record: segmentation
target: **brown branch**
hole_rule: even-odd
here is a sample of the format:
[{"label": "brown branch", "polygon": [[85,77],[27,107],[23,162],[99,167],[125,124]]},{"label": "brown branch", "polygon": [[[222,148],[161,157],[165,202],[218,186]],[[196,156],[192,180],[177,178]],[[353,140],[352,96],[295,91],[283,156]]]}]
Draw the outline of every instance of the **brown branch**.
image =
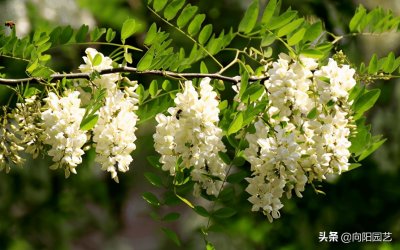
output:
[{"label": "brown branch", "polygon": [[[162,76],[175,79],[188,80],[186,79],[202,78],[209,77],[209,78],[221,80],[234,83],[236,84],[240,82],[240,76],[232,77],[225,76],[217,73],[180,73],[171,71],[155,70],[139,71],[137,68],[124,66],[116,68],[102,70],[98,72],[101,75],[109,74],[114,73],[129,73],[139,75],[153,75]],[[0,85],[4,85],[13,86],[19,83],[36,83],[40,84],[46,80],[39,77],[27,77],[29,78],[12,79],[0,78]],[[51,75],[50,78],[52,80],[62,80],[63,78],[70,79],[91,79],[91,73],[73,73],[61,74],[57,73]],[[262,77],[250,77],[249,81],[254,81],[263,80],[267,79],[267,75]]]}]

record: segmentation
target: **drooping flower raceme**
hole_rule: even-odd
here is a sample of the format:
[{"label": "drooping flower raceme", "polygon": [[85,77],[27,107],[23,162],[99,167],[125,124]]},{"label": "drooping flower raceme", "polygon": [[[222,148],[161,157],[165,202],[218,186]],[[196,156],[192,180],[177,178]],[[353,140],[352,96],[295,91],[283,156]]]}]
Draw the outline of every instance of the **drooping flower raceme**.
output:
[{"label": "drooping flower raceme", "polygon": [[65,176],[68,177],[72,171],[72,173],[76,174],[76,166],[81,163],[84,152],[82,148],[88,139],[87,133],[79,128],[86,109],[81,108],[80,105],[79,92],[75,91],[68,93],[62,97],[58,97],[55,93],[51,92],[48,97],[44,99],[46,103],[44,107],[46,109],[40,114],[43,121],[42,126],[44,130],[43,135],[43,139],[44,143],[52,146],[48,153],[52,158],[55,163],[50,168],[55,169],[63,167],[65,168]]},{"label": "drooping flower raceme", "polygon": [[[90,86],[95,89],[106,89],[106,96],[103,105],[98,112],[98,119],[97,123],[93,129],[93,139],[96,149],[96,156],[95,161],[101,165],[102,170],[110,172],[113,179],[118,182],[117,171],[124,172],[129,171],[129,166],[133,159],[130,154],[136,147],[135,143],[136,138],[135,134],[138,117],[135,113],[137,109],[138,97],[134,91],[138,87],[137,82],[130,82],[131,87],[126,87],[124,91],[119,89],[118,82],[120,79],[120,74],[104,74],[94,79],[93,82],[95,86]],[[80,65],[79,69],[85,73],[89,73],[113,68],[112,63],[112,59],[103,55],[103,54],[92,48],[88,48],[85,52],[87,56],[83,57],[85,64]],[[82,88],[78,88],[85,98],[85,103],[89,103],[92,97],[90,93],[86,93]],[[78,84],[81,86],[82,82]]]},{"label": "drooping flower raceme", "polygon": [[38,100],[36,94],[30,97],[25,99],[23,103],[17,103],[16,107],[10,115],[10,117],[17,123],[10,125],[15,135],[17,135],[20,139],[20,145],[23,146],[26,153],[32,154],[33,158],[36,158],[43,147],[42,141],[40,139],[43,129],[39,125],[41,121],[41,104],[40,100]]},{"label": "drooping flower raceme", "polygon": [[[222,136],[222,130],[218,128],[219,114],[217,95],[210,84],[210,78],[204,78],[200,83],[200,94],[196,91],[191,81],[186,81],[183,93],[178,93],[174,101],[176,106],[168,109],[169,115],[159,114],[156,117],[157,125],[154,137],[156,151],[161,154],[160,162],[163,164],[162,169],[170,172],[171,175],[175,175],[179,168],[186,169],[192,168],[191,173],[192,180],[196,182],[195,190],[195,194],[198,194],[200,188],[204,188],[209,195],[216,195],[222,185],[222,181],[225,177],[227,169],[227,165],[218,157],[218,152],[225,151],[225,147],[221,140]],[[178,167],[177,164],[180,160],[182,161]]]},{"label": "drooping flower raceme", "polygon": [[103,169],[111,173],[111,177],[118,183],[117,171],[125,172],[129,170],[129,165],[133,160],[130,154],[136,147],[135,143],[136,138],[135,134],[136,128],[136,123],[138,118],[134,111],[138,109],[137,105],[138,101],[137,97],[131,90],[132,96],[131,96],[117,89],[112,92],[108,92],[108,96],[106,97],[104,106],[100,108],[98,121],[93,130],[93,140],[96,144],[96,156],[95,161],[99,163]]},{"label": "drooping flower raceme", "polygon": [[249,183],[246,190],[251,196],[248,200],[253,204],[252,211],[262,210],[270,221],[280,217],[280,210],[283,206],[281,200],[284,193],[290,198],[293,190],[300,198],[307,182],[325,179],[327,174],[338,174],[348,169],[349,148],[351,144],[349,140],[350,133],[349,124],[351,117],[350,104],[348,100],[348,93],[355,84],[354,70],[345,65],[339,67],[334,60],[330,59],[328,65],[318,70],[316,60],[301,57],[299,61],[294,61],[286,55],[280,55],[278,61],[273,63],[267,72],[269,77],[264,83],[268,94],[269,104],[267,108],[268,120],[264,121],[260,120],[256,122],[255,127],[256,133],[246,135],[250,147],[245,150],[245,156],[251,165],[252,177],[246,179]]}]

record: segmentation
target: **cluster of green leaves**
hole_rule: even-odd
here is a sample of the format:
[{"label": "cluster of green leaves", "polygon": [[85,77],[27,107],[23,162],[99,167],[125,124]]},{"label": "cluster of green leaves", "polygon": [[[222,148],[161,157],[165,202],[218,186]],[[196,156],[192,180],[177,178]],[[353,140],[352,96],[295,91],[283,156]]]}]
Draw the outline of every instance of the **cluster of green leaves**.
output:
[{"label": "cluster of green leaves", "polygon": [[[365,125],[366,121],[366,117],[364,115],[365,112],[372,108],[378,99],[380,94],[380,89],[375,89],[369,90],[359,84],[357,84],[353,89],[349,97],[352,102],[353,100],[352,109],[354,113],[353,119],[354,118],[356,127],[355,136],[351,140],[351,144],[350,151],[356,161],[360,161],[364,159],[380,147],[384,143],[386,139],[382,139],[382,135],[372,136],[370,131],[371,129],[371,125]],[[357,167],[361,164],[353,164],[353,167]]]},{"label": "cluster of green leaves", "polygon": [[137,112],[139,119],[139,123],[142,123],[148,120],[153,118],[156,114],[161,113],[168,109],[172,104],[176,93],[179,89],[179,85],[178,81],[171,81],[167,79],[161,80],[152,80],[148,87],[146,87],[142,84],[139,85],[136,91],[139,97],[139,104],[140,108]]},{"label": "cluster of green leaves", "polygon": [[[262,54],[270,56],[271,54],[271,45],[276,41],[282,42],[293,55],[302,54],[309,57],[321,58],[327,55],[333,47],[330,42],[324,42],[324,33],[321,20],[313,23],[309,22],[302,17],[298,17],[298,12],[290,8],[281,13],[281,8],[282,2],[279,0],[273,0],[269,1],[260,18],[258,17],[260,12],[259,7],[259,0],[254,0],[249,7],[239,25],[239,32],[251,38],[255,36],[261,37],[260,47],[268,49]],[[259,23],[256,22],[260,19]]]},{"label": "cluster of green leaves", "polygon": [[349,24],[350,32],[354,32],[359,33],[363,32],[378,33],[386,32],[391,31],[399,31],[400,17],[393,16],[393,12],[390,10],[385,10],[380,7],[375,8],[371,11],[368,11],[364,6],[360,5],[357,9]]},{"label": "cluster of green leaves", "polygon": [[190,4],[185,4],[185,0],[149,0],[148,3],[151,11],[165,22],[173,27],[190,39],[194,44],[190,52],[186,57],[184,48],[180,48],[179,52],[174,52],[173,48],[168,47],[173,39],[168,39],[169,34],[157,28],[155,23],[151,25],[144,42],[146,46],[151,46],[147,53],[138,64],[139,70],[154,69],[169,69],[179,71],[189,68],[196,62],[208,56],[214,59],[217,64],[220,64],[213,56],[229,45],[234,37],[232,28],[226,35],[224,30],[218,35],[214,33],[212,24],[203,24],[206,18],[205,14],[198,13],[198,7]]},{"label": "cluster of green leaves", "polygon": [[[390,52],[386,57],[378,58],[377,54],[373,54],[367,66],[363,63],[360,64],[358,71],[359,75],[365,79],[361,79],[366,81],[370,80],[381,79],[387,79],[391,78],[393,73],[400,73],[400,57],[396,57],[394,53]],[[370,79],[367,78],[370,77]]]},{"label": "cluster of green leaves", "polygon": [[132,46],[125,44],[125,40],[134,34],[137,30],[134,19],[127,19],[123,25],[120,37],[122,44],[118,44],[112,43],[116,36],[117,32],[110,28],[104,28],[94,27],[90,32],[88,26],[84,24],[78,29],[74,30],[71,26],[57,27],[52,30],[36,30],[33,35],[20,38],[16,36],[16,32],[17,26],[11,28],[10,32],[3,29],[0,33],[0,55],[27,62],[26,71],[30,76],[37,77],[45,79],[50,77],[54,72],[48,65],[51,59],[51,50],[65,45],[90,44],[105,44],[119,47],[115,52],[117,56],[120,49],[124,53],[123,57],[113,59],[116,61],[125,57],[125,61],[132,62],[129,50],[140,50]]}]

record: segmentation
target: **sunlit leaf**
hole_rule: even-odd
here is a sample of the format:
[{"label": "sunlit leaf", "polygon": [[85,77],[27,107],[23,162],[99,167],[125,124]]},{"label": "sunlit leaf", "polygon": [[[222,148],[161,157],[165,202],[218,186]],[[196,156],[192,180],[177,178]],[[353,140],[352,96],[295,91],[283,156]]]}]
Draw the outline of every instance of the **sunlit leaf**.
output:
[{"label": "sunlit leaf", "polygon": [[197,14],[190,24],[188,28],[188,32],[191,36],[195,36],[200,30],[202,24],[205,19],[205,14]]},{"label": "sunlit leaf", "polygon": [[264,11],[261,21],[261,23],[265,24],[268,23],[273,16],[276,8],[277,6],[277,0],[270,0],[267,5]]},{"label": "sunlit leaf", "polygon": [[133,19],[126,19],[122,26],[121,33],[121,40],[124,44],[125,42],[125,40],[134,34],[136,30],[136,21]]},{"label": "sunlit leaf", "polygon": [[86,131],[92,129],[97,123],[99,116],[95,114],[93,115],[91,115],[82,120],[81,125],[80,123],[80,128],[82,131]]},{"label": "sunlit leaf", "polygon": [[243,120],[243,113],[240,112],[235,118],[231,124],[227,132],[228,135],[230,135],[237,132],[242,128]]},{"label": "sunlit leaf", "polygon": [[199,37],[198,39],[200,44],[205,44],[208,40],[210,37],[212,33],[213,27],[212,29],[212,24],[208,24],[204,26],[199,35]]},{"label": "sunlit leaf", "polygon": [[239,25],[239,32],[242,32],[246,34],[250,33],[254,27],[257,21],[258,16],[259,12],[259,0],[253,0],[253,1],[247,9]]},{"label": "sunlit leaf", "polygon": [[165,6],[167,4],[168,0],[154,0],[153,5],[154,10],[158,12],[162,10]]},{"label": "sunlit leaf", "polygon": [[304,18],[300,18],[294,21],[293,21],[287,25],[286,25],[278,30],[277,35],[279,37],[285,36],[294,31],[301,26],[304,22]]},{"label": "sunlit leaf", "polygon": [[189,4],[185,6],[185,7],[179,16],[177,20],[177,24],[179,28],[183,28],[193,17],[196,13],[198,9],[198,7],[196,6],[192,6]]},{"label": "sunlit leaf", "polygon": [[185,2],[185,0],[174,0],[165,8],[164,12],[164,16],[168,21],[172,19],[176,16],[179,11],[183,6]]}]

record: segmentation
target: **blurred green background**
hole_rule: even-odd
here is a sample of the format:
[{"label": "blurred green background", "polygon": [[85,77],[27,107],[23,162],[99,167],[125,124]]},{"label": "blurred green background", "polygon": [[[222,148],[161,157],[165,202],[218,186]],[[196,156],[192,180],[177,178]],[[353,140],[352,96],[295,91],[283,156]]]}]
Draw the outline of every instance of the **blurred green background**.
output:
[{"label": "blurred green background", "polygon": [[[141,193],[152,189],[145,179],[143,173],[152,169],[145,160],[147,156],[155,154],[152,148],[152,126],[141,126],[138,131],[137,150],[133,153],[134,161],[129,172],[120,176],[120,183],[116,184],[93,163],[94,153],[90,151],[85,157],[84,164],[78,168],[78,174],[65,179],[62,171],[52,171],[48,169],[50,159],[29,160],[23,169],[15,168],[8,175],[0,171],[0,249],[137,249],[141,250],[164,249],[205,249],[199,228],[207,222],[183,205],[164,209],[182,212],[181,218],[175,223],[159,223],[151,218],[150,212],[155,211],[141,197]],[[373,84],[382,88],[382,94],[376,107],[368,113],[368,120],[372,123],[375,134],[382,134],[388,139],[384,146],[363,162],[362,167],[322,184],[321,188],[327,195],[316,194],[311,187],[307,188],[302,199],[296,198],[285,201],[281,219],[276,220],[271,224],[263,215],[251,212],[245,193],[233,203],[240,208],[242,216],[235,216],[220,223],[223,228],[209,234],[209,238],[218,249],[279,249],[283,250],[308,249],[378,249],[383,250],[400,249],[400,123],[400,82],[394,80]],[[167,28],[148,11],[142,0],[67,0],[63,1],[49,0],[1,0],[0,5],[0,19],[3,23],[7,20],[15,21],[19,35],[27,35],[39,27],[52,27],[56,25],[71,25],[76,28],[83,24],[119,29],[126,18],[133,17],[142,24],[142,32],[128,42],[138,46],[142,43],[145,31],[153,21],[157,21],[163,28]],[[309,19],[323,19],[327,29],[339,35],[348,32],[347,25],[359,2],[372,9],[377,3],[400,15],[400,1],[344,0],[283,0],[284,9],[291,6]],[[342,40],[340,46],[353,62],[368,61],[373,52],[383,55],[393,50],[399,56],[399,35],[394,33],[375,36],[355,37]],[[250,1],[233,0],[201,1],[188,1],[200,7],[200,11],[207,14],[207,22],[213,24],[216,31],[237,26],[243,13]],[[391,232],[393,240],[391,244],[373,243],[320,243],[318,237],[320,232]],[[58,71],[75,69],[81,64],[84,46],[70,46],[52,50],[54,67]],[[0,57],[1,65],[6,67],[9,77],[23,77],[24,65],[16,61]],[[160,229],[163,225],[175,229],[181,238],[182,246],[178,247],[166,238]],[[6,88],[0,86],[0,103],[5,104],[9,93]],[[184,39],[175,41],[179,46],[191,47],[190,41]],[[107,55],[109,47],[96,47]],[[265,6],[268,0],[259,0]]]}]

